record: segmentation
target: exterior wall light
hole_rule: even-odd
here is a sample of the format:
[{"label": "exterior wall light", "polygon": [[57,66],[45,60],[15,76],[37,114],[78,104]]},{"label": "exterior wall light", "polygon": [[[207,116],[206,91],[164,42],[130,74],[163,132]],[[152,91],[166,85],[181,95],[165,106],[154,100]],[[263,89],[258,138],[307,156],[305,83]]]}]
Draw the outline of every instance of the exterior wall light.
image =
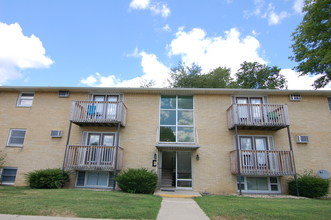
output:
[{"label": "exterior wall light", "polygon": [[199,160],[200,158],[199,154],[196,155],[196,160]]}]

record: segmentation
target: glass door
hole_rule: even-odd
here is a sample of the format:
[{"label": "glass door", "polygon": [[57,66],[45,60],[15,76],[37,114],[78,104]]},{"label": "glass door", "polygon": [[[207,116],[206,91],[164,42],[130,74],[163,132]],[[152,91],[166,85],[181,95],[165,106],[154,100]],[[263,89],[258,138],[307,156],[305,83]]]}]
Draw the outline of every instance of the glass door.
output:
[{"label": "glass door", "polygon": [[267,153],[264,151],[268,150],[267,138],[265,137],[255,137],[255,147],[258,152],[257,153],[257,165],[261,168],[263,167],[267,167]]},{"label": "glass door", "polygon": [[251,109],[253,122],[261,122],[262,120],[262,108],[261,106],[262,102],[262,98],[250,98],[250,103],[252,104],[252,108]]},{"label": "glass door", "polygon": [[187,188],[191,189],[192,187],[192,176],[191,157],[191,152],[177,152],[176,167],[176,187],[179,188]]},{"label": "glass door", "polygon": [[106,107],[104,103],[101,102],[104,102],[106,97],[104,96],[106,95],[96,95],[93,97],[93,101],[96,101],[95,105],[96,107],[96,116],[95,114],[96,119],[99,119],[104,118],[104,114],[105,110]]},{"label": "glass door", "polygon": [[107,111],[106,118],[109,119],[116,120],[117,118],[116,119],[117,113],[117,108],[118,96],[116,95],[108,95],[107,97],[107,101],[112,103],[107,104]]},{"label": "glass door", "polygon": [[238,97],[236,98],[236,102],[238,105],[238,113],[239,121],[243,123],[247,123],[249,114],[249,108],[247,104],[248,104],[248,98],[242,97]]}]

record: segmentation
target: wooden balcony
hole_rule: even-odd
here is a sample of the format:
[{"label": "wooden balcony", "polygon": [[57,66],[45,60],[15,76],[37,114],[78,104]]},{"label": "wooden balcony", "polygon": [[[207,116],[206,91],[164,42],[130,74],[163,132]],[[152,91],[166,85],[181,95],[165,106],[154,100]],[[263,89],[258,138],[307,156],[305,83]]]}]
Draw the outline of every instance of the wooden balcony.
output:
[{"label": "wooden balcony", "polygon": [[123,102],[96,101],[73,101],[71,111],[70,120],[74,123],[80,126],[113,126],[119,123],[121,126],[125,126],[126,122],[126,115],[127,109]]},{"label": "wooden balcony", "polygon": [[287,105],[281,104],[233,104],[227,109],[228,115],[228,129],[234,129],[236,124],[238,127],[238,129],[247,130],[278,130],[283,128],[289,125],[288,110]]},{"label": "wooden balcony", "polygon": [[[64,168],[67,170],[95,170],[112,171],[116,169],[121,171],[122,165],[123,149],[120,147],[116,148],[115,146],[83,146],[69,145],[66,151],[66,155],[64,163]],[[117,165],[115,168],[116,149],[118,149],[117,162],[116,160]]]},{"label": "wooden balcony", "polygon": [[[294,167],[293,158],[293,154],[289,151],[282,151],[266,150],[268,151],[260,150],[239,150],[239,157],[240,175],[247,176],[285,176],[294,175],[295,172]],[[231,162],[231,173],[237,175],[238,175],[238,163],[237,150],[235,150],[230,152]]]}]

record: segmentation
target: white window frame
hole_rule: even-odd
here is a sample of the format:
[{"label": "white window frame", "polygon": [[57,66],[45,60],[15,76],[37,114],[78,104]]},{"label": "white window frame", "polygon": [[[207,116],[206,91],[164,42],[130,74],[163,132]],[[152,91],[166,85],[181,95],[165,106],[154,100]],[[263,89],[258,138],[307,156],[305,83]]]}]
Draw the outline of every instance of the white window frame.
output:
[{"label": "white window frame", "polygon": [[[76,172],[76,176],[75,187],[80,188],[104,188],[104,189],[108,188],[112,188],[114,186],[109,186],[109,183],[110,173],[114,171],[106,171],[90,170],[81,170]],[[88,173],[90,172],[104,172],[108,174],[107,181],[107,186],[93,185],[86,185],[88,176],[89,175]],[[78,181],[78,172],[85,172],[84,180],[84,184],[83,186],[79,186],[77,185]]]},{"label": "white window frame", "polygon": [[[270,176],[272,177],[258,176],[243,176],[244,180],[241,184],[244,185],[244,189],[240,190],[244,193],[255,193],[260,194],[258,193],[264,194],[262,193],[275,194],[279,194],[281,193],[281,189],[280,178],[278,177]],[[268,190],[248,190],[247,187],[247,179],[245,178],[267,178]],[[272,191],[271,188],[272,185],[277,185],[278,190],[276,191]],[[277,183],[271,183],[270,178],[275,178],[277,179]],[[239,192],[239,188],[238,187],[239,183],[238,178],[236,182],[237,187],[237,191]]]},{"label": "white window frame", "polygon": [[85,131],[83,132],[82,141],[82,145],[87,145],[89,134],[100,134],[101,136],[104,135],[114,135],[114,145],[112,146],[116,146],[117,142],[117,132],[106,132],[90,131]]},{"label": "white window frame", "polygon": [[[176,97],[176,108],[174,109],[161,109],[161,104],[162,104],[161,100],[162,96],[168,96],[166,95],[162,95],[160,96],[159,111],[159,126],[158,141],[159,143],[170,144],[192,144],[196,143],[196,138],[195,119],[195,102],[194,97],[193,95],[172,95],[174,96]],[[193,104],[192,102],[193,109],[184,109],[182,110],[188,111],[192,111],[193,115],[193,124],[191,125],[178,125],[178,114],[177,114],[179,109],[178,108],[178,97],[180,97],[181,96],[192,96],[192,98]],[[176,141],[174,142],[169,142],[161,141],[160,138],[160,130],[162,126],[165,127],[176,127],[176,135],[175,133]],[[161,125],[161,111],[163,110],[169,110],[176,111],[176,125]],[[178,139],[178,127],[194,128],[193,129],[193,142],[179,142]],[[169,96],[173,96],[171,95],[169,95]]]},{"label": "white window frame", "polygon": [[[4,168],[0,168],[0,184],[3,185],[14,185],[16,180],[18,168],[14,167],[2,167]],[[6,169],[15,169],[16,171],[15,178],[14,182],[3,182],[3,171]]]},{"label": "white window frame", "polygon": [[[34,94],[35,96],[34,92],[21,92],[19,95],[17,103],[18,108],[19,107],[32,107],[34,98]],[[28,105],[22,104],[20,103],[24,100],[31,100],[31,106],[29,103]],[[31,95],[29,96],[23,96],[23,94],[32,94],[32,97]]]},{"label": "white window frame", "polygon": [[[276,150],[275,145],[275,141],[273,136],[271,135],[238,135],[238,144],[239,150],[241,149],[240,142],[240,138],[243,137],[248,137],[252,138],[252,147],[255,147],[255,140],[253,139],[261,137],[263,138],[267,138],[268,150]],[[234,149],[237,150],[236,145],[234,145]],[[234,139],[236,138],[235,136]]]},{"label": "white window frame", "polygon": [[[9,135],[7,143],[7,146],[12,147],[23,147],[24,143],[27,130],[28,129],[24,129],[20,128],[22,129],[10,129]],[[13,131],[24,131],[25,133],[24,132],[24,137],[20,137],[18,138],[23,138],[23,143],[21,144],[16,144],[10,143],[10,139],[11,141]]]}]

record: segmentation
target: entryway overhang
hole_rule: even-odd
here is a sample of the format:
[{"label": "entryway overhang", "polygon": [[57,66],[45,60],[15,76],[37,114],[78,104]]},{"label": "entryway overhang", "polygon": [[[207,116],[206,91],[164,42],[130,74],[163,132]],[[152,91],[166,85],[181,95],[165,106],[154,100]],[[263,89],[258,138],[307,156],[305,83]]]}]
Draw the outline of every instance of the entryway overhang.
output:
[{"label": "entryway overhang", "polygon": [[159,143],[155,145],[158,150],[195,150],[201,147],[199,146],[201,145],[191,144],[173,144],[163,143]]}]

